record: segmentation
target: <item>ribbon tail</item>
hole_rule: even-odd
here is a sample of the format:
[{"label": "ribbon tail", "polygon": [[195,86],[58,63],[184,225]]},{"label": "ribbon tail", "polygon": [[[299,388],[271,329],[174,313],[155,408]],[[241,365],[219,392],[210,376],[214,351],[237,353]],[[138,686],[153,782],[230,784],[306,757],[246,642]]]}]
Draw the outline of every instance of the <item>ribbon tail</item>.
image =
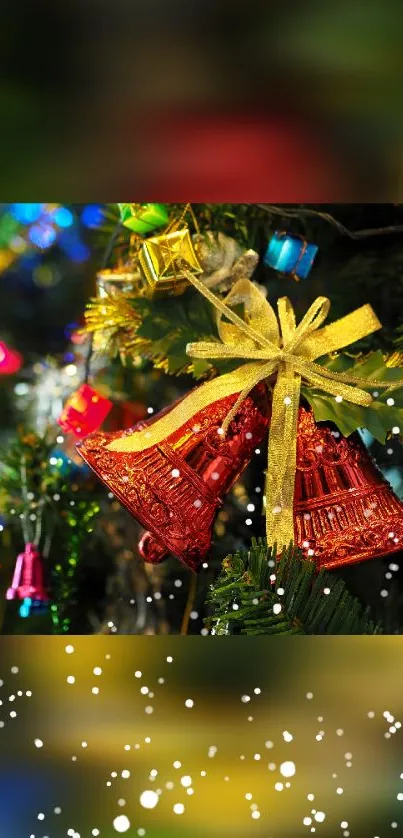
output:
[{"label": "ribbon tail", "polygon": [[278,552],[294,538],[294,515],[293,511],[296,464],[296,444],[300,395],[301,377],[290,368],[286,368],[284,372],[280,370],[276,384],[273,391],[272,414],[270,427],[268,451],[268,467],[266,487],[266,531],[268,543],[272,544],[276,543]]},{"label": "ribbon tail", "polygon": [[115,440],[106,446],[108,451],[125,452],[132,453],[142,451],[158,444],[187,423],[194,415],[214,402],[231,395],[240,393],[256,378],[260,380],[265,377],[264,366],[258,362],[243,365],[232,372],[222,375],[211,381],[206,382],[192,391],[166,414],[149,426],[140,430],[134,430]]},{"label": "ribbon tail", "polygon": [[271,362],[261,367],[260,366],[258,373],[249,381],[247,385],[240,393],[233,407],[232,407],[223,423],[223,431],[226,432],[231,422],[236,415],[242,402],[246,399],[249,394],[258,383],[271,375],[275,368],[275,362]]}]

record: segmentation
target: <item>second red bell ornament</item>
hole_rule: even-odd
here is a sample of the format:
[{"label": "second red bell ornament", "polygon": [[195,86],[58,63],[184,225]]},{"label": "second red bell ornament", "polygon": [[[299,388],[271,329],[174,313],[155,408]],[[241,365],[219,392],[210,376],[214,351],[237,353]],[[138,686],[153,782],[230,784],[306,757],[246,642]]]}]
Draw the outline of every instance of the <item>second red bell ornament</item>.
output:
[{"label": "second red bell ornament", "polygon": [[297,463],[294,504],[295,541],[307,557],[315,561],[319,569],[324,567],[329,569],[380,557],[401,550],[403,543],[403,504],[392,491],[373,461],[357,432],[346,438],[330,423],[316,423],[311,410],[300,408],[297,441]]}]

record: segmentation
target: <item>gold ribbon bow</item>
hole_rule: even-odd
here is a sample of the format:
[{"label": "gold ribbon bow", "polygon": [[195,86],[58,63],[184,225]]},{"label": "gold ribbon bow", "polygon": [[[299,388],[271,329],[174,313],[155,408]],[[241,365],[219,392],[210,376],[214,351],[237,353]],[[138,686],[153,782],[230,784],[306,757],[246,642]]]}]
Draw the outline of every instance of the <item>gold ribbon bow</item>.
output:
[{"label": "gold ribbon bow", "polygon": [[[223,302],[195,276],[188,273],[187,278],[215,307],[218,313],[218,330],[222,342],[196,342],[188,345],[187,352],[192,358],[213,359],[243,359],[248,361],[232,372],[220,376],[198,387],[167,414],[145,430],[135,432],[110,444],[107,449],[122,452],[141,451],[159,443],[182,426],[198,412],[213,402],[236,393],[240,394],[222,426],[224,433],[238,410],[241,403],[258,383],[276,374],[273,393],[268,456],[268,476],[266,488],[266,529],[268,541],[280,548],[294,539],[293,507],[296,464],[296,442],[301,383],[302,379],[328,393],[356,404],[368,406],[373,398],[362,387],[391,387],[391,383],[364,379],[331,371],[315,363],[316,359],[330,352],[341,349],[381,328],[381,324],[370,305],[365,305],[330,325],[321,328],[330,309],[330,300],[319,296],[298,325],[289,298],[278,299],[278,316],[258,288],[246,279],[239,279]],[[244,304],[245,320],[238,316],[229,305]],[[394,382],[392,386],[401,386],[401,382]]]}]

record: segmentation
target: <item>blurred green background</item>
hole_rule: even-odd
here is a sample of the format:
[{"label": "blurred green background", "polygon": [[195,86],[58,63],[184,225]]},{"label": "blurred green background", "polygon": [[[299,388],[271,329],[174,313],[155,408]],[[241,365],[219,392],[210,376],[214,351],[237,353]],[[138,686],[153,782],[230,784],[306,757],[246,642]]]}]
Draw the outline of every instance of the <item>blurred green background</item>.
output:
[{"label": "blurred green background", "polygon": [[[244,638],[97,638],[9,638],[1,638],[0,789],[1,835],[14,838],[73,836],[111,838],[118,834],[112,822],[122,815],[131,823],[125,834],[150,838],[235,837],[299,838],[314,831],[324,838],[385,838],[403,833],[403,803],[397,797],[403,792],[402,737],[403,692],[402,647],[400,638],[286,638],[279,640]],[[157,792],[157,805],[146,810],[139,800],[144,791]],[[295,763],[295,776],[283,777],[284,763]],[[178,802],[186,807],[180,816],[172,810]],[[69,654],[65,649],[69,642],[75,649]]]},{"label": "blurred green background", "polygon": [[46,0],[33,4],[3,3],[2,51],[3,79],[0,91],[2,122],[2,187],[8,198],[24,200],[29,192],[59,192],[70,200],[111,198],[133,188],[152,199],[176,200],[184,188],[193,200],[267,200],[287,201],[394,199],[401,193],[402,145],[401,87],[402,83],[401,40],[403,10],[401,4],[388,0],[343,0],[327,4],[317,1],[276,3],[197,0],[189,7],[179,0],[117,3],[112,10],[106,1],[50,5]]}]

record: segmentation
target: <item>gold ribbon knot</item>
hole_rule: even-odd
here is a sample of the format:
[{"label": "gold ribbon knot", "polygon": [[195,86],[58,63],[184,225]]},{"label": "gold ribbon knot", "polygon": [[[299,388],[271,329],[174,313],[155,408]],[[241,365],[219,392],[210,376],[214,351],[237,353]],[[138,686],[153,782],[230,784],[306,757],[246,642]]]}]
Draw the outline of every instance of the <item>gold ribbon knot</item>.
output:
[{"label": "gold ribbon knot", "polygon": [[[296,442],[301,383],[302,379],[336,397],[359,405],[368,406],[373,399],[364,387],[391,387],[391,383],[364,379],[328,370],[314,361],[322,356],[347,346],[381,328],[381,324],[370,305],[365,305],[333,323],[322,327],[330,308],[329,299],[318,297],[297,326],[293,307],[287,297],[277,301],[278,315],[257,287],[247,279],[239,279],[223,302],[194,275],[187,273],[187,279],[216,307],[218,331],[221,341],[192,343],[186,348],[190,357],[205,359],[242,359],[247,361],[232,372],[220,376],[198,387],[162,418],[145,430],[135,432],[108,445],[109,451],[141,451],[160,442],[181,427],[198,412],[213,402],[236,393],[240,394],[222,426],[225,433],[242,402],[259,382],[274,376],[268,455],[268,477],[266,487],[266,529],[268,541],[279,549],[294,539],[293,505],[296,464]],[[228,306],[244,305],[244,320]],[[392,386],[401,386],[402,382],[394,382]]]}]

